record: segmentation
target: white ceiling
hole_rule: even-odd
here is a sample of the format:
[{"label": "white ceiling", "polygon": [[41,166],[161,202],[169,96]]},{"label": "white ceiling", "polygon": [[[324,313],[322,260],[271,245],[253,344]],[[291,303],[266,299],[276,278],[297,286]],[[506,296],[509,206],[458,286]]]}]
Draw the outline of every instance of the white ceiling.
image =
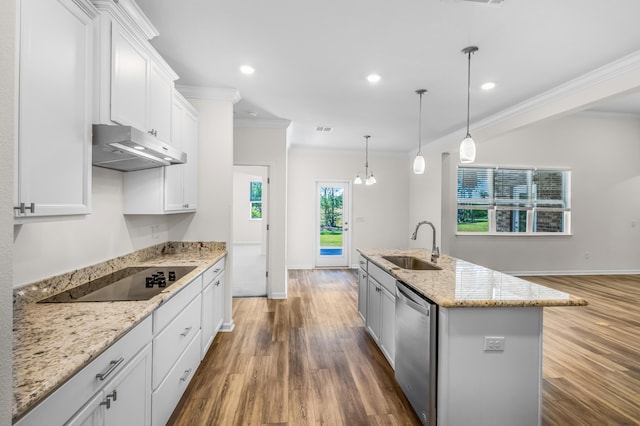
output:
[{"label": "white ceiling", "polygon": [[[371,134],[370,150],[407,151],[417,148],[418,98],[414,91],[421,88],[429,89],[423,100],[423,144],[464,128],[466,118],[467,59],[460,49],[476,44],[480,51],[471,58],[471,122],[480,120],[640,49],[640,0],[505,0],[499,7],[454,0],[326,0],[322,1],[302,0],[138,0],[139,4],[161,34],[151,42],[181,77],[177,84],[193,86],[237,88],[242,98],[234,107],[235,117],[257,119],[281,118],[292,121],[291,141],[293,145],[339,149],[362,149],[364,134]],[[241,64],[250,64],[257,70],[251,77],[238,72]],[[366,82],[366,75],[378,72],[383,78],[376,86]],[[487,81],[494,81],[497,86],[493,91],[481,91],[478,86]],[[316,126],[334,127],[332,132],[316,133]],[[640,98],[636,96],[630,108],[640,111]]]}]

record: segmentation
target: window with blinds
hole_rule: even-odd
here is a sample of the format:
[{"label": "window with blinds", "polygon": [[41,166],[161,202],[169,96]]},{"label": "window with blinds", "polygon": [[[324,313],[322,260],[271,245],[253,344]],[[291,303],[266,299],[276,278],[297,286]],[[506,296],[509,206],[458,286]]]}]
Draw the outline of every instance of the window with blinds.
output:
[{"label": "window with blinds", "polygon": [[541,169],[533,168],[460,166],[458,170],[457,185],[457,233],[516,234],[520,235],[550,233],[557,234],[570,234],[570,171],[563,169]]}]

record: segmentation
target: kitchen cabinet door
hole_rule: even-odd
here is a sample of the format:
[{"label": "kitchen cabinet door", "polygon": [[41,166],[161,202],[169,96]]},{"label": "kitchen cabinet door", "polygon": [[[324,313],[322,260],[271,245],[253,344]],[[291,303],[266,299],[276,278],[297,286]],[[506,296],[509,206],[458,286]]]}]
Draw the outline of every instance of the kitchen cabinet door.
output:
[{"label": "kitchen cabinet door", "polygon": [[147,125],[147,98],[149,75],[149,60],[141,45],[122,27],[114,21],[112,23],[111,66],[111,120],[119,124],[132,126],[142,130],[148,130]]},{"label": "kitchen cabinet door", "polygon": [[143,426],[151,424],[151,378],[152,358],[151,345],[149,344],[118,374],[104,390],[105,399],[110,398],[110,405],[105,406],[105,426],[116,426],[129,424]]},{"label": "kitchen cabinet door", "polygon": [[151,61],[150,66],[148,117],[147,129],[159,139],[168,143],[172,142],[171,125],[174,83],[172,79],[163,72],[159,66]]},{"label": "kitchen cabinet door", "polygon": [[216,279],[213,284],[214,312],[213,310],[214,337],[217,332],[221,329],[223,323],[224,315],[224,283],[225,275],[223,270]]},{"label": "kitchen cabinet door", "polygon": [[395,355],[395,301],[396,297],[384,288],[382,288],[380,293],[381,297],[380,314],[380,339],[379,344],[381,349],[389,361],[392,367],[394,367]]},{"label": "kitchen cabinet door", "polygon": [[368,275],[363,269],[359,269],[358,290],[358,311],[361,317],[366,323],[367,313],[367,279]]},{"label": "kitchen cabinet door", "polygon": [[213,318],[214,312],[214,286],[212,282],[202,291],[201,328],[201,360],[205,356],[213,340],[215,332],[214,331],[214,322]]},{"label": "kitchen cabinet door", "polygon": [[368,287],[367,309],[366,324],[368,330],[376,342],[379,342],[380,333],[381,299],[381,286],[369,274],[367,289]]},{"label": "kitchen cabinet door", "polygon": [[21,0],[20,7],[19,90],[18,135],[16,142],[16,157],[14,197],[15,217],[70,215],[91,213],[91,138],[93,54],[93,22],[97,14],[89,2],[66,0]]}]

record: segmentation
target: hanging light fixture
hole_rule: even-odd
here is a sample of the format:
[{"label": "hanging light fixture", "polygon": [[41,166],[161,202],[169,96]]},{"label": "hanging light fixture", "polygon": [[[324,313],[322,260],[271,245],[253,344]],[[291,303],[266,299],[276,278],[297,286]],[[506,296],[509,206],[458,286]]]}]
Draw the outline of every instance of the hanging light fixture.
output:
[{"label": "hanging light fixture", "polygon": [[[365,155],[365,161],[364,184],[367,185],[372,185],[376,183],[376,179],[373,174],[373,172],[369,173],[368,168],[368,143],[370,136],[369,134],[364,136],[366,142]],[[362,184],[363,180],[360,176],[360,172],[358,172],[353,182],[356,185]]]},{"label": "hanging light fixture", "polygon": [[479,50],[477,46],[470,46],[463,49],[462,52],[468,56],[468,65],[467,106],[467,131],[466,136],[460,144],[459,155],[461,163],[472,163],[475,161],[476,153],[476,148],[475,143],[469,132],[470,110],[470,73],[471,55]]},{"label": "hanging light fixture", "polygon": [[422,106],[422,95],[428,91],[425,89],[419,89],[414,92],[419,95],[419,121],[418,144],[418,151],[413,163],[413,170],[414,174],[423,174],[425,170],[426,163],[424,158],[421,153],[421,128]]}]

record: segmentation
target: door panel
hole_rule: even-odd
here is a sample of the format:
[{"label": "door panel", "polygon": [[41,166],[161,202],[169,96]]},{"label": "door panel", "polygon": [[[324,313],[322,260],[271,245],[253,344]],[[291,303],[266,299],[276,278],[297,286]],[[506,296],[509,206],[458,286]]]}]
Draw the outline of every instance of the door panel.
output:
[{"label": "door panel", "polygon": [[315,237],[316,241],[315,248],[315,267],[348,267],[350,251],[349,214],[350,199],[349,194],[349,182],[342,181],[328,182],[318,181],[316,185],[316,220]]}]

